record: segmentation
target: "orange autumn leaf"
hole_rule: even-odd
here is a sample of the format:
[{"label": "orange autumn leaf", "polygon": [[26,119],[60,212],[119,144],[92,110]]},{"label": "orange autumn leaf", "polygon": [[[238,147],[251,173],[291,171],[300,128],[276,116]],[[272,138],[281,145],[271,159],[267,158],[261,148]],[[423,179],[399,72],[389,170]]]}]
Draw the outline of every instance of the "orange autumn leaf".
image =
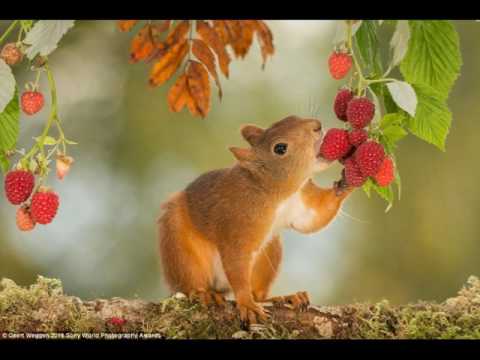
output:
[{"label": "orange autumn leaf", "polygon": [[228,78],[229,74],[229,69],[230,57],[227,52],[225,48],[225,44],[214,29],[206,22],[198,19],[197,24],[197,32],[200,36],[203,41],[215,52],[218,58],[220,68],[223,74]]},{"label": "orange autumn leaf", "polygon": [[244,58],[248,52],[250,48],[253,41],[253,37],[255,29],[255,22],[248,20],[244,20],[236,22],[239,26],[239,36],[235,39],[231,45],[234,50],[235,55],[238,57]]},{"label": "orange autumn leaf", "polygon": [[226,27],[225,22],[224,20],[213,20],[213,28],[224,44],[229,44],[230,40],[229,34]]},{"label": "orange autumn leaf", "polygon": [[204,41],[197,39],[193,39],[192,51],[193,55],[201,62],[204,64],[208,71],[214,79],[218,88],[219,93],[219,97],[222,98],[222,91],[221,86],[218,75],[216,69],[216,62],[215,57],[210,48],[206,45]]},{"label": "orange autumn leaf", "polygon": [[[204,117],[207,115],[210,109],[210,84],[207,70],[205,68],[202,64],[196,61],[191,60],[187,70],[187,79],[188,83],[189,91],[194,101],[196,109],[201,116]],[[192,108],[189,107],[191,112],[193,113]]]},{"label": "orange autumn leaf", "polygon": [[141,60],[148,58],[152,53],[155,48],[153,38],[151,32],[151,25],[145,25],[135,36],[132,41],[131,45],[130,62],[135,63]]},{"label": "orange autumn leaf", "polygon": [[152,69],[150,75],[149,83],[153,86],[157,86],[161,85],[165,82],[170,79],[173,74],[175,73],[185,57],[188,52],[188,44],[187,39],[183,39],[176,43],[166,50],[166,51],[155,64]]},{"label": "orange autumn leaf", "polygon": [[167,96],[167,99],[170,110],[174,112],[180,112],[184,106],[190,103],[189,108],[192,107],[196,110],[196,109],[193,105],[193,99],[191,96],[188,87],[187,76],[188,75],[184,74],[179,77],[175,83],[170,89]]},{"label": "orange autumn leaf", "polygon": [[165,53],[172,45],[185,39],[190,27],[190,21],[183,21],[175,27],[168,35],[165,41],[158,43],[157,46],[156,56],[159,57],[163,56]]},{"label": "orange autumn leaf", "polygon": [[139,21],[137,20],[118,20],[117,23],[119,30],[125,32],[131,30],[131,28]]},{"label": "orange autumn leaf", "polygon": [[269,28],[264,21],[260,20],[256,20],[255,24],[257,31],[257,37],[260,44],[263,61],[262,67],[264,67],[268,56],[272,56],[274,53],[273,36]]}]

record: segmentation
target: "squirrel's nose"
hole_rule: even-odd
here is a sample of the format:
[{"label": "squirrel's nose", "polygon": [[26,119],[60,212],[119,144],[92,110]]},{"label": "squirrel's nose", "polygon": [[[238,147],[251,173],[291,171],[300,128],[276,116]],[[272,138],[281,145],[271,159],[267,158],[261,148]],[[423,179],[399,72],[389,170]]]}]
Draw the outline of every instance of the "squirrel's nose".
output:
[{"label": "squirrel's nose", "polygon": [[322,127],[321,122],[318,120],[314,119],[313,121],[312,119],[312,123],[313,131],[317,132],[321,131]]}]

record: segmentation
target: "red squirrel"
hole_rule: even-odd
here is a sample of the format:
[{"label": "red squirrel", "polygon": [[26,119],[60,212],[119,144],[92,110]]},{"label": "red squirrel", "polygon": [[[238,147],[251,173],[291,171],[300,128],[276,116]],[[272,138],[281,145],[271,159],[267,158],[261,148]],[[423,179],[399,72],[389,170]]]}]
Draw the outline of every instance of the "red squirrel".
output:
[{"label": "red squirrel", "polygon": [[265,320],[269,314],[260,303],[265,302],[288,302],[298,308],[304,308],[310,304],[307,292],[299,292],[293,295],[269,298],[269,291],[277,275],[282,256],[281,230],[289,228],[302,233],[311,233],[320,230],[333,220],[346,197],[354,190],[346,185],[344,177],[330,188],[322,188],[315,185],[312,179],[313,174],[327,168],[331,163],[319,156],[319,150],[322,139],[320,120],[288,116],[265,129],[252,125],[244,125],[241,129],[241,134],[251,147],[245,148],[229,147],[237,161],[232,167],[210,171],[202,175],[162,204],[162,213],[158,220],[160,254],[165,278],[172,291],[184,293],[197,298],[205,304],[215,303],[221,305],[225,302],[224,295],[233,290],[241,320],[247,324]]}]

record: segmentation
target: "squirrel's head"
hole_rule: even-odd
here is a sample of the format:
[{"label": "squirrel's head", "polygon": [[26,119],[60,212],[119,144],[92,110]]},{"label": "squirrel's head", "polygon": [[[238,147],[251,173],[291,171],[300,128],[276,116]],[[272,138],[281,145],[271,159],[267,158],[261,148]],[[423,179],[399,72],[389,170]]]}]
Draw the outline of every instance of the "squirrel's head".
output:
[{"label": "squirrel's head", "polygon": [[244,125],[241,129],[241,133],[244,139],[249,143],[250,147],[246,148],[231,147],[230,150],[238,160],[240,165],[268,176],[272,176],[274,180],[302,180],[307,178],[317,171],[321,171],[330,164],[318,156],[322,137],[320,121],[315,119],[306,119],[295,116],[289,116],[273,124],[268,129],[263,129],[254,125]]}]

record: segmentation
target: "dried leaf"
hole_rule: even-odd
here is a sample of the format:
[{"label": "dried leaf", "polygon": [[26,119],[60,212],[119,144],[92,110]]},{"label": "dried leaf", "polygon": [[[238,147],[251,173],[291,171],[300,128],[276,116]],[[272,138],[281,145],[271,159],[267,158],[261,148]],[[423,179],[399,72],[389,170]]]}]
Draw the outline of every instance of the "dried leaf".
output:
[{"label": "dried leaf", "polygon": [[130,62],[135,63],[141,60],[148,58],[152,53],[155,47],[154,42],[151,31],[151,26],[147,24],[136,34],[132,41],[131,46]]},{"label": "dried leaf", "polygon": [[176,72],[181,63],[188,52],[188,44],[187,39],[183,39],[176,43],[167,50],[159,60],[153,67],[151,71],[149,81],[151,86],[158,86],[170,79],[172,75]]},{"label": "dried leaf", "polygon": [[117,23],[119,30],[124,32],[129,31],[133,28],[138,21],[139,20],[118,20]]},{"label": "dried leaf", "polygon": [[218,58],[220,68],[223,74],[228,78],[229,74],[229,69],[230,57],[227,52],[225,48],[225,44],[214,29],[210,25],[204,21],[198,19],[197,24],[197,31],[201,38],[216,54]]},{"label": "dried leaf", "polygon": [[219,91],[219,97],[222,98],[222,91],[221,86],[218,75],[216,69],[216,62],[215,57],[211,50],[203,41],[198,39],[193,39],[192,51],[193,55],[195,55],[199,61],[203,63],[215,81]]},{"label": "dried leaf", "polygon": [[160,33],[164,32],[170,28],[171,20],[165,20],[161,23],[163,24],[158,24],[154,25],[154,28],[156,32]]},{"label": "dried leaf", "polygon": [[184,74],[179,77],[175,83],[170,89],[167,96],[167,100],[169,105],[170,110],[174,112],[180,112],[184,106],[190,103],[189,109],[192,105],[195,110],[197,109],[193,106],[193,99],[191,96],[188,87],[187,76],[188,75]]},{"label": "dried leaf", "polygon": [[230,42],[229,32],[228,31],[224,20],[213,20],[213,28],[224,44],[229,44]]},{"label": "dried leaf", "polygon": [[240,32],[240,36],[232,45],[233,48],[236,55],[244,58],[248,52],[250,48],[253,41],[253,37],[255,30],[255,21],[247,20],[239,21],[241,30]]},{"label": "dried leaf", "polygon": [[264,67],[268,56],[272,56],[274,53],[273,36],[269,28],[264,21],[260,20],[256,20],[255,23],[257,31],[257,37],[260,44],[263,61],[262,67]]},{"label": "dried leaf", "polygon": [[187,71],[187,78],[188,86],[190,94],[194,101],[195,109],[187,104],[192,114],[199,113],[203,118],[207,115],[210,109],[210,85],[207,71],[204,66],[200,63],[196,61],[190,61]]}]

